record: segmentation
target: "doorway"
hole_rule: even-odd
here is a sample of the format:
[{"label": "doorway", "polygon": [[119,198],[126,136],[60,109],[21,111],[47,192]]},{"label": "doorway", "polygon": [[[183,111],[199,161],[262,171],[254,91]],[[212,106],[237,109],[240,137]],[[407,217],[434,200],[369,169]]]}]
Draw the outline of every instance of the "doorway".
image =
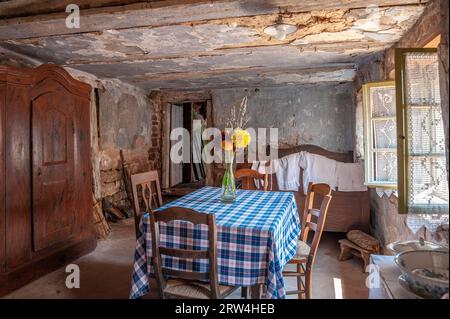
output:
[{"label": "doorway", "polygon": [[[206,101],[190,101],[179,103],[170,103],[169,108],[170,116],[167,117],[170,122],[170,131],[176,128],[183,128],[187,130],[191,138],[190,142],[190,162],[175,163],[168,158],[168,178],[165,179],[168,183],[165,188],[165,192],[175,195],[183,195],[201,187],[205,186],[206,170],[201,156],[204,145],[202,138],[201,138],[203,131],[207,126],[207,108],[209,103]],[[178,141],[170,141],[170,132],[166,137],[168,146],[172,147]]]}]

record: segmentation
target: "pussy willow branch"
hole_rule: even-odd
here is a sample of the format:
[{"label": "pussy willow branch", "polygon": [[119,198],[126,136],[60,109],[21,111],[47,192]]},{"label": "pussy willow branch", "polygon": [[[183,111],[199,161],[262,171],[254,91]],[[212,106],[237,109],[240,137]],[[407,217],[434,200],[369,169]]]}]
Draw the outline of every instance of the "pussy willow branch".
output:
[{"label": "pussy willow branch", "polygon": [[237,110],[235,105],[232,106],[230,110],[230,116],[227,122],[227,126],[230,128],[240,128],[245,129],[250,119],[250,118],[247,111],[248,101],[248,97],[244,96],[238,109]]}]

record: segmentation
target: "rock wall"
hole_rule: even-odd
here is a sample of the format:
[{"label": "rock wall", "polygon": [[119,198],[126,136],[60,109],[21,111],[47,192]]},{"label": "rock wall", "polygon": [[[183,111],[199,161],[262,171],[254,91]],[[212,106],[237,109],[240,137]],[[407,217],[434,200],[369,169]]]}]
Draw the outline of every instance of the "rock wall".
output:
[{"label": "rock wall", "polygon": [[248,108],[250,119],[248,127],[256,128],[278,128],[279,145],[284,146],[291,146],[301,144],[313,144],[335,152],[342,152],[354,150],[354,126],[354,105],[353,82],[340,84],[325,84],[294,86],[262,88],[256,89],[223,89],[211,91],[214,110],[214,123],[219,128],[224,128],[232,105],[239,105],[244,95],[248,96]]},{"label": "rock wall", "polygon": [[[82,81],[90,84],[93,88],[91,95],[91,146],[93,169],[93,181],[95,198],[97,202],[103,202],[103,210],[112,205],[129,217],[133,214],[130,195],[128,197],[123,170],[124,164],[130,174],[156,169],[161,170],[161,105],[157,94],[149,96],[141,90],[135,87],[117,80],[101,80],[87,73],[72,69],[68,69],[72,76]],[[123,163],[121,156],[122,151]]]},{"label": "rock wall", "polygon": [[[111,204],[127,216],[133,215],[131,200],[126,191],[123,168],[123,162],[131,174],[160,168],[159,152],[154,150],[160,143],[160,106],[144,92],[135,87],[117,80],[107,80],[99,79],[92,75],[78,70],[67,68],[68,72],[74,77],[91,85],[93,89],[91,93],[91,148],[93,172],[93,186],[95,201],[94,206],[103,201],[102,210],[107,211]],[[124,159],[122,164],[121,152]]]},{"label": "rock wall", "polygon": [[429,241],[438,242],[448,245],[449,241],[449,229],[448,225],[439,227],[436,232],[430,232],[423,228],[416,233],[412,232],[406,223],[406,215],[398,214],[398,198],[392,194],[390,197],[384,195],[380,198],[373,188],[370,193],[371,193],[371,232],[382,241],[383,245],[400,240],[405,240],[418,239],[421,237]]},{"label": "rock wall", "polygon": [[100,195],[103,201],[107,200],[119,208],[128,215],[132,215],[131,202],[126,190],[123,168],[126,167],[131,174],[160,168],[160,153],[157,149],[160,144],[160,130],[159,105],[153,101],[142,92],[133,87],[119,82],[105,81],[95,94],[98,111],[99,158],[100,180]]}]

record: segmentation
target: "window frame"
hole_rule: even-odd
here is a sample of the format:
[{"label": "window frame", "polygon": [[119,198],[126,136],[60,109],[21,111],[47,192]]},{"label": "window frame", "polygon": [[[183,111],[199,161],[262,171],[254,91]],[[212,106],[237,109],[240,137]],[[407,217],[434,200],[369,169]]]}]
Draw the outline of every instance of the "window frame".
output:
[{"label": "window frame", "polygon": [[[376,182],[374,179],[374,169],[375,169],[373,157],[374,151],[373,143],[374,139],[373,120],[371,109],[371,102],[370,89],[378,87],[395,87],[396,82],[391,80],[386,81],[372,82],[363,85],[363,94],[364,138],[364,147],[365,155],[364,159],[365,169],[365,185],[370,188],[398,189],[398,177],[396,182]],[[398,118],[396,113],[395,118],[397,123]],[[398,147],[396,151],[398,153]]]},{"label": "window frame", "polygon": [[398,210],[399,214],[408,214],[408,205],[409,189],[408,185],[409,181],[409,176],[406,171],[409,165],[408,160],[408,152],[407,147],[408,143],[408,131],[407,122],[408,114],[407,110],[408,106],[406,99],[405,93],[407,90],[407,84],[404,78],[406,65],[404,57],[406,53],[438,53],[437,48],[397,48],[395,51],[395,74],[396,96],[397,129],[397,150],[398,165]]}]

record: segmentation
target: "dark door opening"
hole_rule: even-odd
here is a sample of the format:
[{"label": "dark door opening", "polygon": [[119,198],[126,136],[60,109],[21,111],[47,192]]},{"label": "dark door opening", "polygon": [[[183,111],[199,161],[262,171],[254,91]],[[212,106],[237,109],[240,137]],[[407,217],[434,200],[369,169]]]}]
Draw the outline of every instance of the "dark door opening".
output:
[{"label": "dark door opening", "polygon": [[[206,127],[207,111],[207,101],[201,101],[199,102],[188,102],[175,104],[171,104],[170,116],[171,122],[171,131],[175,128],[182,127],[188,131],[191,138],[190,159],[189,163],[173,163],[171,160],[169,173],[170,177],[170,188],[166,191],[173,193],[178,191],[185,192],[199,188],[205,185],[205,167],[201,156],[204,145],[201,136],[203,131]],[[171,145],[176,142],[172,141]]]}]

